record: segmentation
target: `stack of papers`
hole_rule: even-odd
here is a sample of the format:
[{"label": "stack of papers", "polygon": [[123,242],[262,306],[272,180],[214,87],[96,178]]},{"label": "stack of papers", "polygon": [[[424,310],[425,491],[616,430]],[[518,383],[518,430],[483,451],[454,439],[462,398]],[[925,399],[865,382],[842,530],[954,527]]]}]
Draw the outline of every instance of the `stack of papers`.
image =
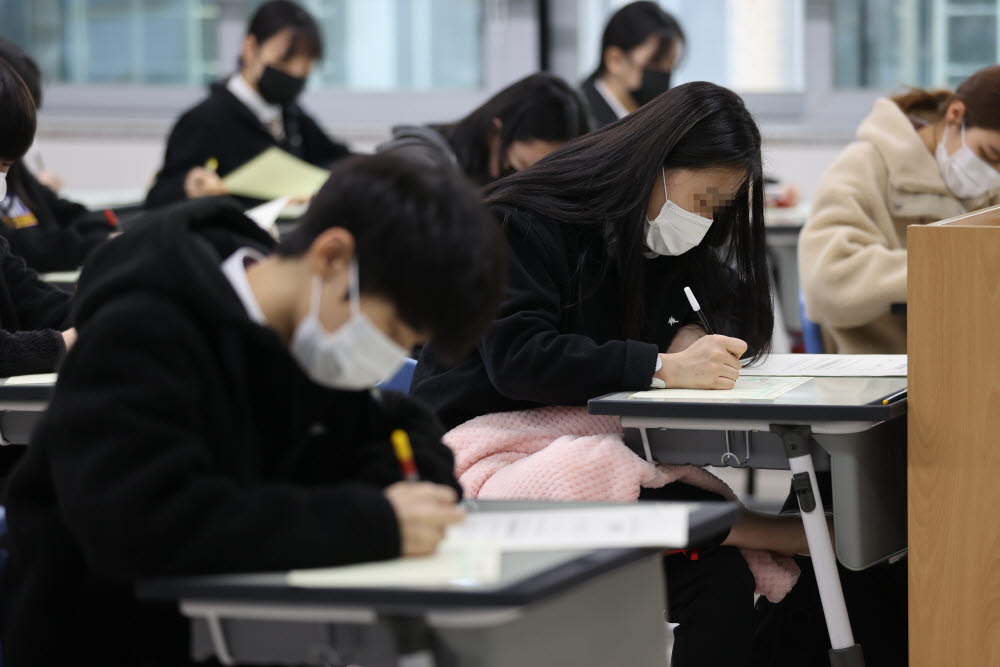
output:
[{"label": "stack of papers", "polygon": [[329,171],[315,166],[276,147],[267,149],[222,179],[230,194],[269,201],[285,197],[297,199],[308,199],[316,193],[329,177]]},{"label": "stack of papers", "polygon": [[305,587],[396,587],[409,588],[494,584],[500,579],[502,553],[507,552],[553,551],[629,547],[686,548],[688,541],[688,516],[692,506],[684,503],[643,502],[581,508],[470,512],[463,523],[451,527],[435,555],[421,558],[412,557],[350,566],[292,571],[288,575],[289,585]]},{"label": "stack of papers", "polygon": [[2,383],[6,386],[21,385],[40,385],[55,384],[57,378],[57,374],[53,373],[43,374],[17,376],[9,377]]}]

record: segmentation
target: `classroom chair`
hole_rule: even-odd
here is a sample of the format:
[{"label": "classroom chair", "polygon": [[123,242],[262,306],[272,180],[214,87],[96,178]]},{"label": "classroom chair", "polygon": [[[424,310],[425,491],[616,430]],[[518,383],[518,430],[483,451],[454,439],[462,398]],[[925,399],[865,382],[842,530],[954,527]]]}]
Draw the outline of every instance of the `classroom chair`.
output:
[{"label": "classroom chair", "polygon": [[407,359],[404,364],[395,375],[379,384],[380,389],[395,391],[402,393],[409,393],[417,361],[413,359]]},{"label": "classroom chair", "polygon": [[799,304],[802,332],[806,353],[815,354],[820,354],[825,352],[820,326],[816,323],[807,318],[804,300],[804,296],[800,290],[799,297]]}]

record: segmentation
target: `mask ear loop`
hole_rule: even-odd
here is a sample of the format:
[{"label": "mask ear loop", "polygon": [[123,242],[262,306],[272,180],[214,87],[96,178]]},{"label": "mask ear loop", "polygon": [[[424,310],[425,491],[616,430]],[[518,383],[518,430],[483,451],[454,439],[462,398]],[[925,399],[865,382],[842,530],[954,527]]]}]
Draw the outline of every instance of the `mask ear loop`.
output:
[{"label": "mask ear loop", "polygon": [[357,315],[361,312],[360,305],[360,286],[359,267],[356,259],[352,259],[349,268],[349,281],[348,288],[350,308],[353,315]]},{"label": "mask ear loop", "polygon": [[669,202],[669,196],[667,190],[665,179],[665,168],[661,167],[661,174],[663,183],[665,198],[666,201]]}]

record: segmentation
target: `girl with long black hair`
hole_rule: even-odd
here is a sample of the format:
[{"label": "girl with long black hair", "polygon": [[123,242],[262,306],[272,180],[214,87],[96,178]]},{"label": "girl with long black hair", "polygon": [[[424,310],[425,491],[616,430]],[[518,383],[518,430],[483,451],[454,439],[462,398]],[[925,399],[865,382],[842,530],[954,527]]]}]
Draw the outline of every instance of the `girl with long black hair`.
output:
[{"label": "girl with long black hair", "polygon": [[393,128],[393,138],[376,148],[377,152],[389,152],[431,167],[455,167],[477,185],[485,185],[505,176],[528,167],[569,141],[590,131],[586,110],[578,96],[564,80],[549,73],[535,73],[506,87],[461,119],[452,123],[423,126],[406,125]]},{"label": "girl with long black hair", "polygon": [[[510,250],[509,284],[500,315],[471,356],[450,369],[437,363],[432,346],[423,350],[411,390],[452,427],[481,415],[547,406],[573,406],[605,393],[658,386],[719,389],[732,388],[746,352],[758,357],[769,348],[773,319],[765,252],[761,134],[739,96],[711,83],[698,82],[676,87],[622,121],[574,141],[525,170],[486,187],[486,200],[503,225]],[[748,513],[719,545],[692,562],[680,556],[666,558],[670,619],[681,624],[675,635],[674,664],[750,665],[754,581],[735,546],[763,548],[794,555],[807,549],[799,519],[769,519]],[[677,482],[656,490],[643,490],[640,499],[720,499],[717,495]],[[708,335],[697,323],[682,291],[692,287],[717,335]],[[718,642],[722,627],[732,641]]]}]

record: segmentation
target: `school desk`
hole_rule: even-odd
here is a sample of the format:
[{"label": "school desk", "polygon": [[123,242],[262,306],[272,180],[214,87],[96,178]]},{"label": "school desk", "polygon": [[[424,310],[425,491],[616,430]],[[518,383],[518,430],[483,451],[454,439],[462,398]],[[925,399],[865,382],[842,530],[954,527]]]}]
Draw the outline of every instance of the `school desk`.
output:
[{"label": "school desk", "polygon": [[[55,374],[33,376],[23,376],[19,378],[0,378],[0,444],[27,445],[35,426],[48,406],[55,383]],[[23,383],[26,379],[30,383]]]},{"label": "school desk", "polygon": [[[417,588],[393,587],[303,587],[290,585],[286,573],[250,574],[159,579],[140,583],[136,592],[142,600],[178,602],[182,614],[192,619],[192,655],[196,660],[216,656],[222,663],[363,664],[372,667],[408,664],[483,667],[577,667],[619,664],[636,667],[665,665],[664,589],[661,548],[620,548],[502,553],[499,582]],[[688,541],[674,548],[703,543],[729,528],[738,515],[735,503],[684,503],[688,518]],[[472,511],[549,508],[553,503],[530,502],[478,501]],[[426,650],[418,663],[413,654]]]},{"label": "school desk", "polygon": [[[861,569],[903,554],[906,548],[906,398],[884,405],[882,399],[906,388],[906,377],[855,378],[851,377],[813,378],[772,400],[642,400],[629,397],[636,392],[615,393],[589,401],[590,413],[621,416],[627,444],[642,457],[659,463],[786,469],[793,471],[793,486],[802,514],[832,644],[831,659],[834,665],[863,665],[860,648],[854,642],[834,557],[849,569]],[[830,471],[833,491],[832,507],[836,529],[836,552],[827,532],[822,500],[814,471]]]}]

